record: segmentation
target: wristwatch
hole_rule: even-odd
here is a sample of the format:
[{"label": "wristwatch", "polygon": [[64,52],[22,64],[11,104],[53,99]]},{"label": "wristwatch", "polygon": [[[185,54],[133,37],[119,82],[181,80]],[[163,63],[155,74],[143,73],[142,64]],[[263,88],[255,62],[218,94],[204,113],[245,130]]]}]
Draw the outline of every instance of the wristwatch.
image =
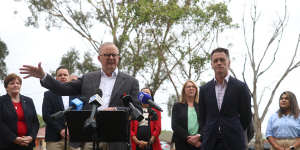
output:
[{"label": "wristwatch", "polygon": [[290,146],[289,149],[291,150],[295,150],[295,147],[294,146]]}]

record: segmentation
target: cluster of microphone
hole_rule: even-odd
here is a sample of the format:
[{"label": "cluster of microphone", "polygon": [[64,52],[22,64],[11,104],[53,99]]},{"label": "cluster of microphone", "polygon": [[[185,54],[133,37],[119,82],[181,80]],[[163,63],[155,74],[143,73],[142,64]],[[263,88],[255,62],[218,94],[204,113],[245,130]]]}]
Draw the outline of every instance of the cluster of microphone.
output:
[{"label": "cluster of microphone", "polygon": [[[96,128],[96,124],[95,115],[97,111],[97,108],[105,104],[102,98],[103,93],[101,89],[97,89],[94,95],[89,98],[88,103],[93,106],[92,107],[91,113],[89,117],[85,122],[84,127],[87,128]],[[131,117],[131,119],[140,121],[144,119],[142,112],[138,109],[136,107],[131,96],[124,93],[124,94],[121,98],[125,107],[129,108],[129,113]],[[71,110],[82,110],[84,103],[84,101],[87,101],[87,98],[83,97],[79,97],[74,99],[70,101],[70,107],[67,109],[63,111],[59,111],[55,113],[50,116],[51,118],[56,119],[63,117],[64,117],[65,113],[66,113]],[[161,107],[154,103],[152,96],[148,94],[143,92],[139,92],[138,96],[138,100],[143,104],[148,104],[150,108],[154,108],[160,111],[162,111]],[[120,109],[116,109],[119,110],[123,110],[121,107]]]},{"label": "cluster of microphone", "polygon": [[101,89],[97,89],[96,92],[96,94],[90,97],[89,101],[89,104],[93,105],[92,106],[92,111],[89,118],[85,121],[84,128],[89,129],[96,129],[96,124],[95,115],[97,111],[97,108],[103,105],[104,103],[103,99],[102,98],[103,93]]},{"label": "cluster of microphone", "polygon": [[162,112],[163,111],[160,106],[156,104],[153,100],[152,96],[148,94],[143,92],[139,92],[138,96],[138,100],[143,104],[149,104],[149,105],[150,108],[154,108]]},{"label": "cluster of microphone", "polygon": [[52,117],[50,118],[56,119],[64,117],[65,113],[66,113],[71,110],[82,110],[84,102],[80,99],[87,99],[84,97],[78,97],[80,98],[76,98],[70,101],[69,108],[67,108],[67,109],[63,111],[59,111],[49,116]]}]

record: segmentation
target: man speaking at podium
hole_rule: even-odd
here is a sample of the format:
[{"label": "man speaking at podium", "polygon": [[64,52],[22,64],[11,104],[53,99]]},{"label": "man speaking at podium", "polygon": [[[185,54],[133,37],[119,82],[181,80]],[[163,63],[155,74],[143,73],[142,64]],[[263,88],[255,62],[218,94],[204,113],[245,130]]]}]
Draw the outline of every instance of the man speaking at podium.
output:
[{"label": "man speaking at podium", "polygon": [[[20,70],[20,74],[27,74],[24,78],[33,77],[40,78],[42,86],[46,88],[59,95],[78,95],[87,97],[91,97],[95,92],[96,89],[101,89],[103,92],[103,97],[104,104],[99,109],[106,110],[115,110],[115,107],[120,107],[124,106],[123,101],[119,98],[125,93],[131,95],[136,106],[141,107],[137,99],[139,88],[139,83],[135,78],[128,75],[118,70],[117,66],[119,62],[120,57],[118,48],[114,44],[110,42],[106,42],[100,46],[98,55],[98,59],[102,66],[102,67],[99,71],[87,73],[77,80],[71,82],[65,83],[61,83],[57,81],[49,75],[44,72],[40,62],[37,67],[28,65],[24,65]],[[108,150],[122,150],[127,148],[125,143],[112,144],[108,144]],[[87,105],[83,108],[87,109],[91,109],[91,105]]]}]

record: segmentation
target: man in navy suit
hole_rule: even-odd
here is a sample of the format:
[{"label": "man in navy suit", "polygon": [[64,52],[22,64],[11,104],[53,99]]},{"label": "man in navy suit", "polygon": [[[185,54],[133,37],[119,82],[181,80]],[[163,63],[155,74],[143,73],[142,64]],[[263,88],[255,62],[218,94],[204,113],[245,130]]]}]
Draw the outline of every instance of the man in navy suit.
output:
[{"label": "man in navy suit", "polygon": [[[46,136],[45,134],[46,146],[47,150],[64,150],[65,127],[65,123],[63,117],[56,119],[51,118],[50,116],[56,112],[66,110],[69,106],[70,100],[71,100],[76,97],[65,96],[61,96],[57,95],[50,91],[46,91],[44,94],[43,104],[42,108],[43,118],[46,124]],[[63,66],[61,66],[56,69],[56,80],[61,81],[59,82],[65,83],[69,81],[70,77],[69,72],[67,68]],[[73,143],[72,143],[70,147],[67,149],[71,150],[75,150],[80,148],[75,148],[75,146],[80,146]]]},{"label": "man in navy suit", "polygon": [[228,72],[230,65],[229,53],[227,49],[223,48],[218,48],[213,50],[211,54],[211,65],[215,73],[214,79],[210,81],[206,84],[200,87],[199,113],[201,126],[202,150],[245,150],[246,148],[245,138],[244,131],[249,125],[252,116],[251,111],[251,99],[250,94],[248,88],[246,84],[230,76]]}]

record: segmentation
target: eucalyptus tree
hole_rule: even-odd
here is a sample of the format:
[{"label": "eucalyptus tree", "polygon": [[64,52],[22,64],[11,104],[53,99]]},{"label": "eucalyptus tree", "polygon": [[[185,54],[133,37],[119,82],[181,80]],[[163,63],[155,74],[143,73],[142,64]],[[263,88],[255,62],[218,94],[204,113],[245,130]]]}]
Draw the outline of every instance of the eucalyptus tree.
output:
[{"label": "eucalyptus tree", "polygon": [[5,43],[0,38],[0,78],[2,81],[5,77],[7,73],[7,70],[5,60],[6,56],[10,53],[9,52]]},{"label": "eucalyptus tree", "polygon": [[143,80],[143,84],[149,86],[155,93],[164,83],[172,85],[178,98],[178,86],[183,80],[190,79],[198,81],[201,73],[205,70],[205,66],[209,57],[208,52],[218,33],[228,28],[233,27],[231,17],[229,16],[226,3],[219,2],[192,0],[119,0],[115,1],[111,0],[78,0],[72,1],[50,0],[28,0],[26,2],[31,13],[26,22],[26,25],[38,27],[42,24],[49,30],[54,27],[70,28],[84,39],[90,44],[90,48],[97,52],[100,44],[109,39],[119,47],[121,59],[118,67],[131,75]]}]

